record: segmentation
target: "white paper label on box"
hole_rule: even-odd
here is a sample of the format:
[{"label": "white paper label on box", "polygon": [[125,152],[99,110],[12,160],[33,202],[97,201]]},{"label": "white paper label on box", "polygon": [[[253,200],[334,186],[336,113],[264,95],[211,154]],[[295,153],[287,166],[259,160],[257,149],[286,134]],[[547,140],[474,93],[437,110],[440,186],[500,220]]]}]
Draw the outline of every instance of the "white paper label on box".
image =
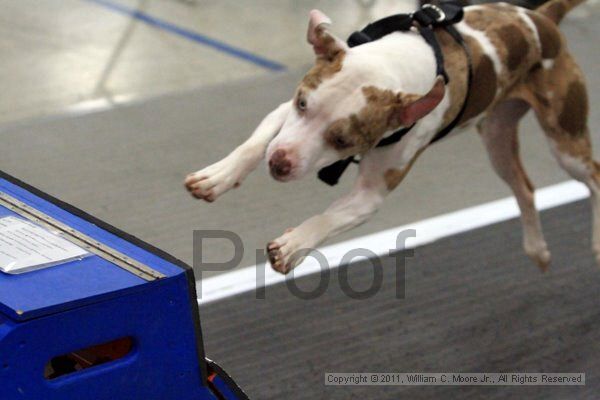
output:
[{"label": "white paper label on box", "polygon": [[44,228],[26,220],[10,216],[0,218],[0,271],[11,274],[17,274],[60,264],[90,255],[87,251],[56,234]]}]

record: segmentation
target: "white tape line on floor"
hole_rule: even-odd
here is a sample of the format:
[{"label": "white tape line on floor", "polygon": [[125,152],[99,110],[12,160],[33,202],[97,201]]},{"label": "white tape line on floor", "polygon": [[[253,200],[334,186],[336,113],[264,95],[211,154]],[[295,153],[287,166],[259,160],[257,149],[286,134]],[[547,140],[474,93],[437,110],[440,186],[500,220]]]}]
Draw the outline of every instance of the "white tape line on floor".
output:
[{"label": "white tape line on floor", "polygon": [[[467,208],[356,238],[324,247],[319,249],[327,261],[327,268],[332,269],[339,267],[345,254],[354,249],[366,249],[378,256],[386,256],[392,251],[402,250],[396,247],[396,239],[401,232],[411,229],[416,230],[416,236],[407,241],[405,248],[415,248],[443,238],[511,219],[520,215],[514,196]],[[287,279],[293,279],[321,272],[322,267],[312,256],[308,258],[287,277],[275,272],[267,265],[250,266],[205,279],[201,282],[198,303],[202,305],[242,293],[255,290],[258,286],[268,286],[283,282]],[[536,190],[536,207],[541,211],[580,200],[589,197],[589,190],[582,184],[572,180]],[[264,277],[257,278],[257,268],[264,270]]]}]

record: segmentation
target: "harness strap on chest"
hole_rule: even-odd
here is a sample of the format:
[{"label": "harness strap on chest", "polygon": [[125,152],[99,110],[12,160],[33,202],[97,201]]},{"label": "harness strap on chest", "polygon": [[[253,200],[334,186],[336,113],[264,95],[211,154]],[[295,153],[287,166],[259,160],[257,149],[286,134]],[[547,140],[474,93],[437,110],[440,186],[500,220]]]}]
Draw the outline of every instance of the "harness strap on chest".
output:
[{"label": "harness strap on chest", "polygon": [[[400,14],[387,17],[370,24],[360,31],[354,32],[349,38],[347,42],[350,47],[358,46],[381,38],[394,32],[408,31],[415,26],[420,34],[433,50],[436,61],[436,74],[443,76],[445,82],[449,83],[449,78],[445,70],[443,53],[433,31],[434,27],[443,27],[466,51],[468,63],[468,86],[467,97],[470,90],[472,75],[472,66],[470,54],[462,37],[452,25],[463,19],[463,8],[459,3],[452,1],[446,1],[437,6],[426,4],[419,10],[411,14]],[[319,170],[317,178],[330,185],[336,185],[343,173],[350,164],[360,162],[352,155],[351,157],[336,162]],[[379,142],[376,147],[388,146],[401,140],[414,126],[400,129]],[[431,143],[438,141],[448,134],[459,122],[465,110],[467,99],[465,99],[462,108],[456,118],[446,127],[435,135]]]}]

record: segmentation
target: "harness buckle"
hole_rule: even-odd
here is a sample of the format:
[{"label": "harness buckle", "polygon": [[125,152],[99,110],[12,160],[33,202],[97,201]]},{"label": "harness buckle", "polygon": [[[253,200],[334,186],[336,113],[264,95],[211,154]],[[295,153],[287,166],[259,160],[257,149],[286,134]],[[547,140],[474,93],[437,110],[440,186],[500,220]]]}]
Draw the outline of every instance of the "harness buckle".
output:
[{"label": "harness buckle", "polygon": [[431,9],[437,13],[439,17],[435,18],[436,22],[441,22],[445,20],[446,19],[446,15],[444,11],[441,8],[434,4],[431,4],[427,3],[422,6],[422,10],[427,8]]}]

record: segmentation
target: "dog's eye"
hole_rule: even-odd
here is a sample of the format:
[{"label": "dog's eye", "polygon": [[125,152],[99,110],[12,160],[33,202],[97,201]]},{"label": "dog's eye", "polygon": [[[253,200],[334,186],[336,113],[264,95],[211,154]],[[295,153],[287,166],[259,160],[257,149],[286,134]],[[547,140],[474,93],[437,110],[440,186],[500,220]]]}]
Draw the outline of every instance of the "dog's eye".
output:
[{"label": "dog's eye", "polygon": [[340,149],[345,149],[351,147],[352,147],[353,144],[343,136],[341,135],[335,135],[332,139],[333,144],[335,148]]},{"label": "dog's eye", "polygon": [[297,106],[300,111],[305,111],[307,107],[307,102],[305,98],[300,97],[297,101]]}]

